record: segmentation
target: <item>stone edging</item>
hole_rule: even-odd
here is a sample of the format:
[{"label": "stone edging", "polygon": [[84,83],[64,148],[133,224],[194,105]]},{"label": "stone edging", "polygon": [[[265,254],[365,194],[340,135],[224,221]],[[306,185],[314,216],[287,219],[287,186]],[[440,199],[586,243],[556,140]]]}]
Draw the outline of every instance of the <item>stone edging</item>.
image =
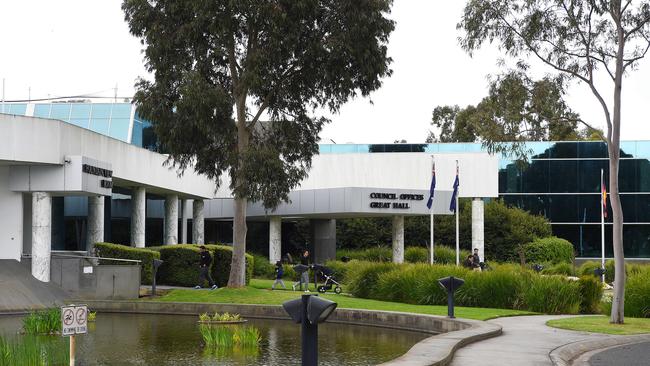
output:
[{"label": "stone edging", "polygon": [[[417,331],[434,334],[416,344],[405,354],[381,365],[386,366],[406,365],[413,366],[446,365],[450,363],[456,350],[471,343],[500,335],[502,330],[500,325],[480,321],[463,319],[450,319],[445,317],[421,314],[355,309],[337,308],[327,322],[381,327]],[[196,315],[203,313],[222,312],[238,313],[245,317],[256,318],[290,320],[280,305],[258,305],[236,304],[158,302],[150,301],[125,301],[87,300],[78,302],[85,303],[93,310],[103,312],[155,314]]]},{"label": "stone edging", "polygon": [[640,334],[642,335],[622,336],[613,335],[600,339],[574,342],[556,348],[549,353],[549,355],[554,366],[568,366],[573,365],[578,358],[584,354],[598,350],[604,350],[607,348],[629,344],[633,344],[646,341],[650,341],[650,334]]}]

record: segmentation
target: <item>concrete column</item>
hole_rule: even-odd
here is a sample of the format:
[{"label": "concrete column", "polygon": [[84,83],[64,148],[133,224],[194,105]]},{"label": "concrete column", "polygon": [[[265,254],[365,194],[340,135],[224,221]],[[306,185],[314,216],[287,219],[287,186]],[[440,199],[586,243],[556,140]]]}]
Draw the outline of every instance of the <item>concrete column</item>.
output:
[{"label": "concrete column", "polygon": [[276,262],[281,260],[281,227],[282,221],[280,216],[271,216],[269,223],[269,259],[270,263],[275,264]]},{"label": "concrete column", "polygon": [[188,243],[188,231],[187,229],[189,217],[188,201],[187,199],[183,199],[180,201],[181,205],[181,243],[185,244]]},{"label": "concrete column", "polygon": [[164,228],[164,238],[163,245],[169,245],[178,244],[178,195],[168,195],[165,199],[164,207],[165,211]]},{"label": "concrete column", "polygon": [[472,202],[472,254],[474,248],[479,248],[479,256],[481,261],[485,261],[484,252],[484,202],[482,198],[474,198]]},{"label": "concrete column", "polygon": [[132,208],[131,219],[131,246],[135,247],[144,248],[145,246],[146,209],[146,192],[144,187],[135,187],[132,189],[131,204]]},{"label": "concrete column", "polygon": [[392,225],[392,235],[393,263],[404,263],[404,216],[399,215],[393,216]]},{"label": "concrete column", "polygon": [[322,264],[328,260],[336,259],[336,219],[310,219],[311,239],[309,249],[315,263]]},{"label": "concrete column", "polygon": [[44,192],[33,192],[32,197],[32,275],[37,279],[43,282],[50,282],[50,277],[51,246],[52,220],[52,202],[50,193]]},{"label": "concrete column", "polygon": [[87,252],[91,254],[94,248],[95,243],[102,242],[104,241],[104,203],[105,201],[103,196],[88,196],[88,218],[86,248]]},{"label": "concrete column", "polygon": [[205,244],[204,223],[204,200],[193,200],[193,242],[196,244]]}]

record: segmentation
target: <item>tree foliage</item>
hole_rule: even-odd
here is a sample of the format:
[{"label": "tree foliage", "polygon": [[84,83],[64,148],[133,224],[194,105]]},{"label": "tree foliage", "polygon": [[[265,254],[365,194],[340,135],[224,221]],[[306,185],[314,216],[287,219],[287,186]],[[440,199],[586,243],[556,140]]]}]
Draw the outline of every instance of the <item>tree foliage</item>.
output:
[{"label": "tree foliage", "polygon": [[[579,115],[570,109],[564,100],[565,92],[565,85],[562,78],[548,76],[539,80],[534,80],[527,76],[524,70],[513,70],[498,76],[490,81],[488,95],[475,106],[469,105],[463,109],[458,106],[439,106],[434,109],[432,117],[432,125],[438,129],[439,133],[430,132],[428,142],[482,142],[489,151],[509,153],[515,155],[519,154],[526,141],[560,141],[589,139],[599,131],[588,128],[579,129]],[[501,144],[504,142],[512,142],[512,144]]]},{"label": "tree foliage", "polygon": [[124,0],[122,6],[132,34],[142,39],[146,68],[153,76],[153,80],[141,79],[137,81],[135,101],[143,117],[151,120],[162,147],[170,156],[170,162],[182,170],[190,167],[218,182],[226,171],[235,200],[233,273],[229,285],[242,286],[246,232],[245,213],[247,200],[260,201],[271,210],[288,197],[288,193],[305,177],[313,155],[318,153],[318,135],[327,119],[316,115],[317,108],[326,108],[335,113],[348,100],[358,95],[366,96],[381,86],[381,79],[391,74],[387,52],[388,38],[394,27],[393,21],[387,18],[393,0],[248,0],[226,1],[182,0]]},{"label": "tree foliage", "polygon": [[[611,320],[615,323],[623,323],[624,305],[625,273],[621,269],[624,263],[623,244],[623,216],[618,187],[618,174],[620,155],[621,101],[624,73],[635,69],[650,49],[650,1],[644,0],[468,0],[458,27],[464,34],[460,39],[461,46],[470,54],[486,43],[495,43],[506,55],[519,59],[519,65],[525,65],[524,58],[533,58],[551,68],[560,77],[585,83],[602,108],[607,128],[605,139],[608,145],[610,173],[609,183],[613,222],[613,249],[617,266]],[[609,103],[606,99],[606,88],[596,82],[599,73],[609,79],[613,97]]]}]

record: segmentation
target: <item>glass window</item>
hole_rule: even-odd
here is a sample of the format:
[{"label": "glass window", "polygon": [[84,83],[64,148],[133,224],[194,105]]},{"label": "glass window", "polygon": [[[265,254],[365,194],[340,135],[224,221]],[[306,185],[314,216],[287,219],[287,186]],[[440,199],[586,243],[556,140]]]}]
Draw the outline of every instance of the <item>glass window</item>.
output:
[{"label": "glass window", "polygon": [[527,142],[525,145],[525,149],[530,151],[528,155],[533,159],[549,158],[550,154],[550,150],[554,144],[550,142],[535,141],[537,142]]},{"label": "glass window", "polygon": [[27,105],[25,104],[6,104],[6,103],[1,106],[0,107],[0,113],[19,115],[25,115]]},{"label": "glass window", "polygon": [[600,192],[601,189],[600,174],[601,169],[603,169],[604,177],[607,187],[608,185],[608,160],[580,160],[578,163],[578,191],[583,193]]},{"label": "glass window", "polygon": [[[620,192],[638,192],[639,186],[637,176],[637,171],[641,161],[634,159],[623,159],[619,161],[619,186]],[[609,190],[609,184],[607,184],[608,188]]]},{"label": "glass window", "polygon": [[88,129],[89,127],[89,121],[91,121],[87,118],[71,118],[70,121],[70,123],[80,127]]},{"label": "glass window", "polygon": [[607,146],[604,142],[590,141],[588,142],[577,142],[578,150],[578,158],[608,158],[608,153]]},{"label": "glass window", "polygon": [[104,118],[106,119],[110,118],[111,114],[111,110],[112,104],[102,103],[98,103],[96,104],[92,104],[92,117],[95,118]]},{"label": "glass window", "polygon": [[[550,173],[550,161],[546,160],[533,160],[532,162],[526,165],[520,166],[522,186],[521,190],[522,192],[541,193],[549,192]],[[517,165],[516,161],[513,165]]]},{"label": "glass window", "polygon": [[550,152],[550,158],[577,158],[578,154],[578,148],[577,150],[578,143],[574,142],[557,142],[552,148]]},{"label": "glass window", "polygon": [[635,141],[622,141],[620,144],[620,157],[622,158],[629,157],[627,158],[637,157],[637,142]]},{"label": "glass window", "polygon": [[549,162],[549,166],[548,175],[550,176],[549,183],[550,192],[560,192],[564,193],[573,192],[578,192],[578,161],[574,160],[553,160]]},{"label": "glass window", "polygon": [[639,159],[638,162],[637,178],[638,180],[638,192],[650,192],[650,162],[646,159]]},{"label": "glass window", "polygon": [[[131,144],[141,147],[143,147],[142,137],[143,123],[137,120],[134,120],[133,129],[132,133]],[[320,148],[321,150],[324,145],[319,145],[319,150]],[[322,150],[321,151],[322,154]]]},{"label": "glass window", "polygon": [[50,112],[51,104],[36,104],[34,108],[34,117],[49,118]]},{"label": "glass window", "polygon": [[[601,221],[600,215],[601,213],[601,198],[600,194],[593,194],[589,195],[581,195],[577,196],[578,202],[578,220],[575,222],[598,223]],[[609,217],[611,217],[611,210],[608,210]]]},{"label": "glass window", "polygon": [[91,105],[89,104],[73,104],[71,109],[70,118],[73,119],[78,119],[83,118],[87,119],[90,117]]},{"label": "glass window", "polygon": [[[646,158],[646,159],[650,158],[650,141],[639,141],[637,142],[636,143],[636,150],[635,157],[640,158]],[[624,144],[628,143],[627,142],[622,142],[621,144],[623,150],[624,148]]]},{"label": "glass window", "polygon": [[99,118],[92,118],[90,125],[90,129],[93,131],[106,135],[108,135],[109,131],[109,119]]},{"label": "glass window", "polygon": [[[326,154],[331,153],[331,146],[333,145],[325,144],[319,144],[319,150],[320,154]],[[135,131],[136,127],[134,123],[134,137],[135,135]],[[134,143],[135,145],[135,143],[132,139],[132,143]],[[139,146],[141,146],[140,144]]]},{"label": "glass window", "polygon": [[127,118],[113,118],[111,119],[109,136],[113,137],[126,142],[128,137],[129,128],[130,120]]},{"label": "glass window", "polygon": [[112,114],[112,118],[130,119],[132,105],[127,103],[116,103],[118,104],[113,104]]},{"label": "glass window", "polygon": [[48,118],[64,120],[68,120],[70,116],[71,105],[66,103],[58,103],[56,104],[52,104],[51,107],[50,117]]}]

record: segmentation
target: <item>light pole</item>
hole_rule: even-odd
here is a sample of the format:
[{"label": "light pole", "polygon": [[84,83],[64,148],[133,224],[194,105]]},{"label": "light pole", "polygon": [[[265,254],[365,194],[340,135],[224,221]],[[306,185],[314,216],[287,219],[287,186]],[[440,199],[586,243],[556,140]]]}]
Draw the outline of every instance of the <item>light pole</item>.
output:
[{"label": "light pole", "polygon": [[439,284],[447,291],[448,297],[448,318],[455,318],[454,313],[454,292],[460,287],[464,284],[464,279],[456,278],[452,276],[442,278],[438,280]]},{"label": "light pole", "polygon": [[314,366],[318,365],[318,324],[324,322],[330,316],[337,306],[335,302],[318,297],[318,295],[304,294],[300,298],[284,302],[282,306],[292,319],[297,323],[301,323],[302,361],[302,366]]}]

